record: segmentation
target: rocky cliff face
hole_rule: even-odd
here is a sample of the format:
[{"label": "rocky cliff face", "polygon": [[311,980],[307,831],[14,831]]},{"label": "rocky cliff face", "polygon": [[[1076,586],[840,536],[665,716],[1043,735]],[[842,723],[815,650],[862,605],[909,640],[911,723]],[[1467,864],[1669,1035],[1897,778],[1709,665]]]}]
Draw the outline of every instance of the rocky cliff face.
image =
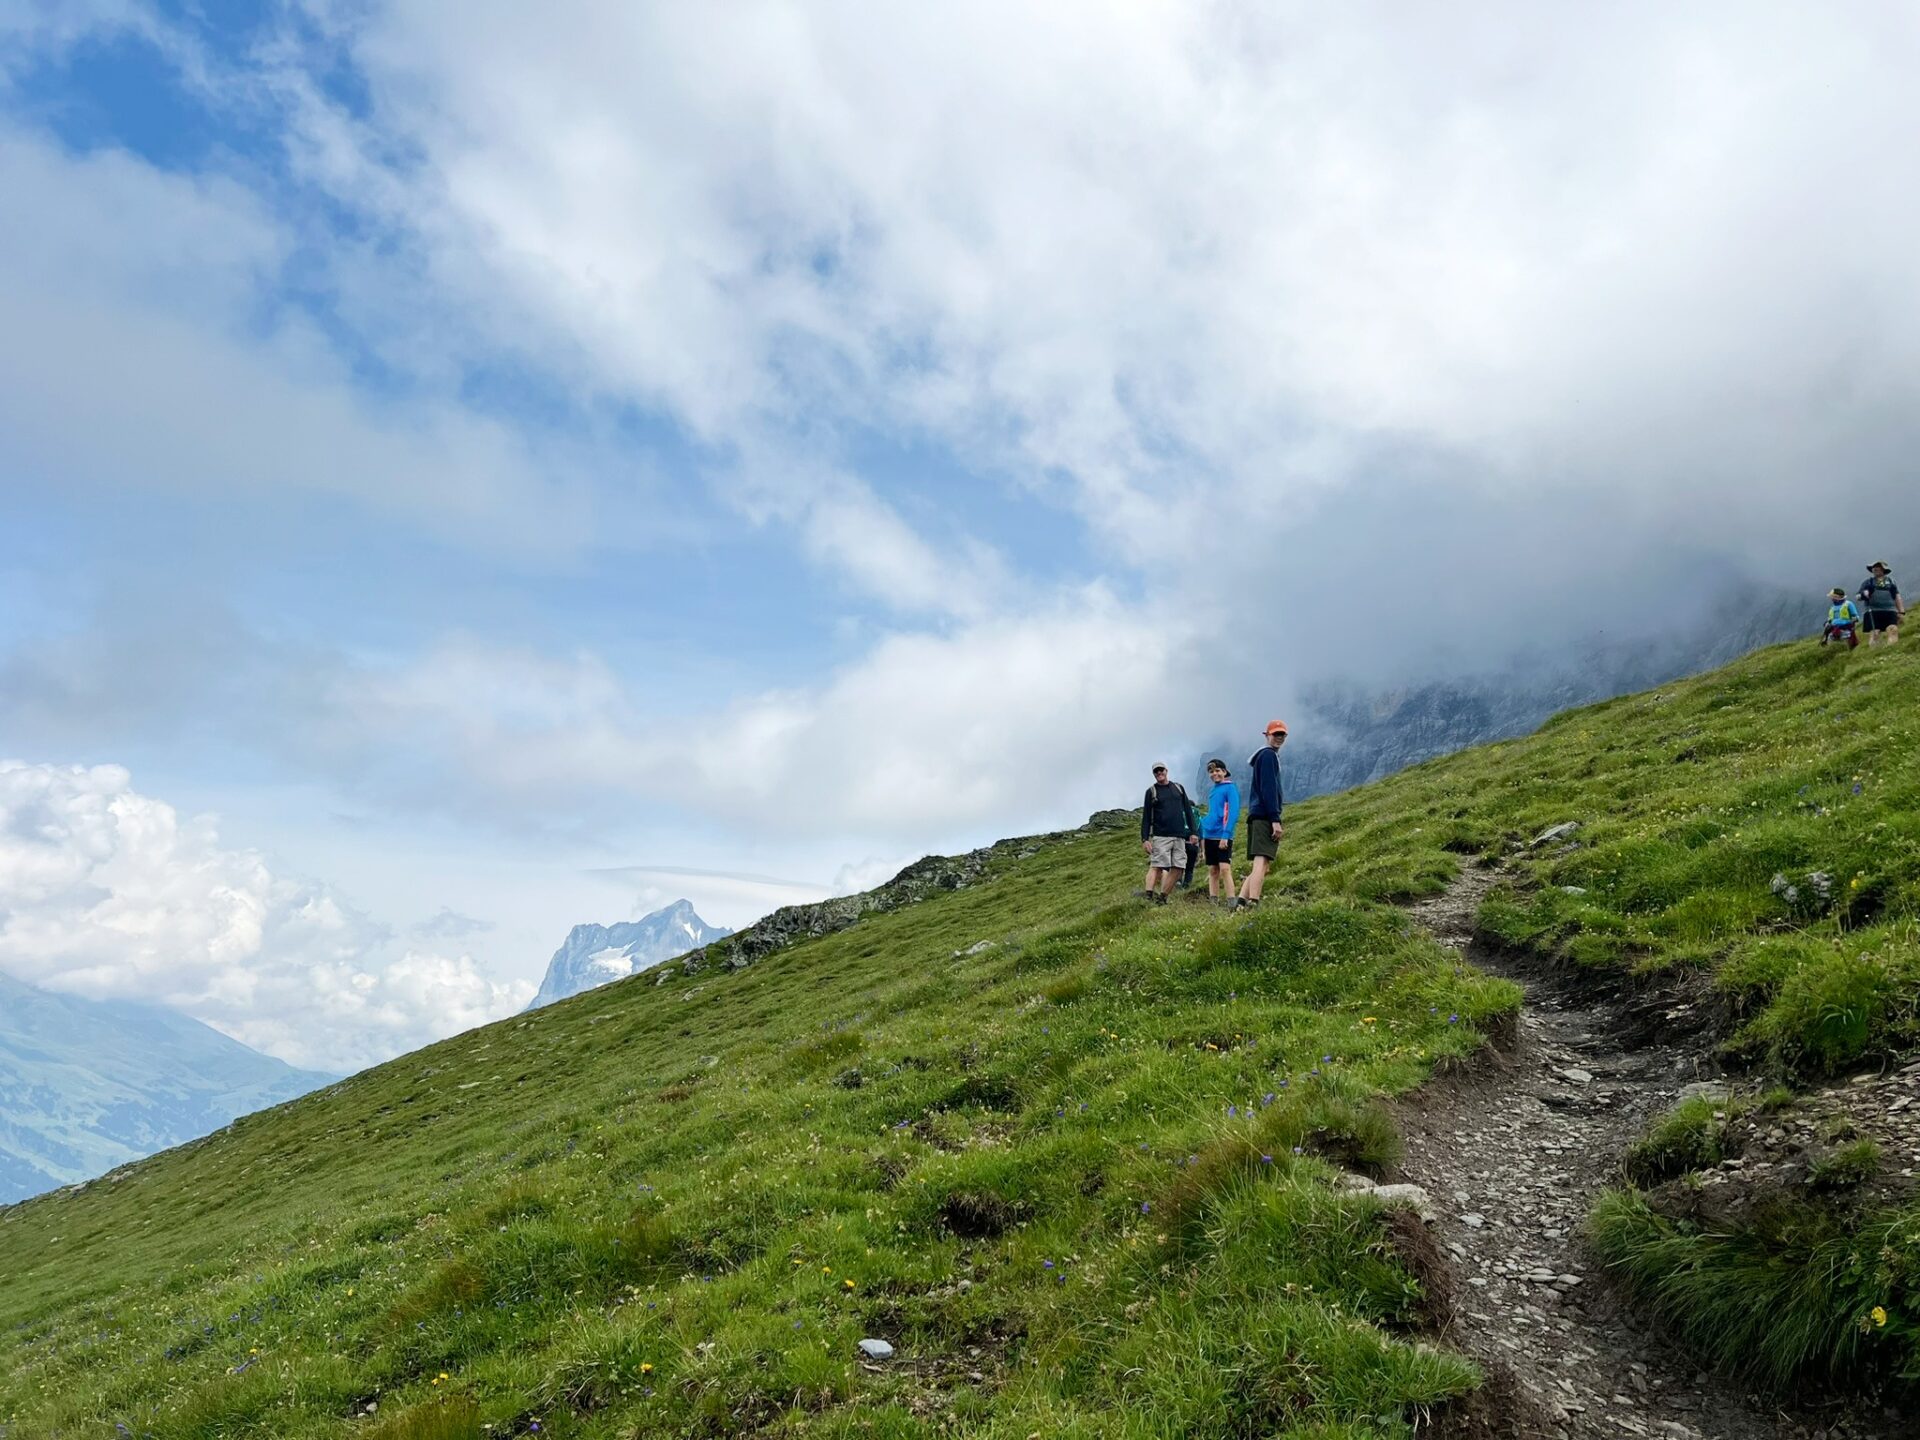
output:
[{"label": "rocky cliff face", "polygon": [[0,1205],[58,1187],[90,1179],[114,1167],[210,1133],[241,1115],[280,1103],[331,1082],[334,1077],[294,1069],[175,1011],[127,1002],[100,1002],[46,992],[0,974]]},{"label": "rocky cliff face", "polygon": [[682,899],[637,921],[605,926],[590,924],[576,925],[552,958],[539,991],[526,1009],[533,1009],[650,968],[662,962],[730,935],[731,930],[706,924],[688,901]]},{"label": "rocky cliff face", "polygon": [[[1670,633],[1621,640],[1599,635],[1519,657],[1494,672],[1377,690],[1335,681],[1307,686],[1283,756],[1286,795],[1292,800],[1351,788],[1439,755],[1530,732],[1558,711],[1657,686],[1717,667],[1760,646],[1817,633],[1824,606],[1817,586],[1811,596],[1775,591],[1748,594],[1690,613],[1676,605],[1677,621]],[[1258,742],[1257,736],[1218,744],[1196,758],[1189,772],[1189,789],[1202,796],[1208,785],[1203,768],[1207,756],[1220,755],[1244,779],[1244,761]]]}]

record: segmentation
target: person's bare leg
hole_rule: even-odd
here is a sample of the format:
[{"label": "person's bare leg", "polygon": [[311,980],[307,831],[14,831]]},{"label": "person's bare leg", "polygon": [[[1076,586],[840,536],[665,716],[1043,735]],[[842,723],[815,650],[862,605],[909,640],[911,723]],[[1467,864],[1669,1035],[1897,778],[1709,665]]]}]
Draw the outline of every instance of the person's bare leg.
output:
[{"label": "person's bare leg", "polygon": [[1248,874],[1241,887],[1240,898],[1256,903],[1261,897],[1265,874],[1268,867],[1268,859],[1263,856],[1256,856],[1250,860]]},{"label": "person's bare leg", "polygon": [[1156,888],[1156,877],[1158,873],[1158,868],[1150,865],[1146,871],[1142,887],[1144,891],[1151,892]]},{"label": "person's bare leg", "polygon": [[1181,871],[1177,869],[1170,868],[1162,872],[1163,876],[1161,891],[1163,895],[1170,897]]},{"label": "person's bare leg", "polygon": [[1223,896],[1232,897],[1236,894],[1235,884],[1233,876],[1231,862],[1222,862],[1216,868],[1221,888],[1220,892]]},{"label": "person's bare leg", "polygon": [[1899,627],[1897,623],[1888,627],[1885,632],[1887,638],[1887,642],[1890,646],[1897,643],[1899,636]]}]

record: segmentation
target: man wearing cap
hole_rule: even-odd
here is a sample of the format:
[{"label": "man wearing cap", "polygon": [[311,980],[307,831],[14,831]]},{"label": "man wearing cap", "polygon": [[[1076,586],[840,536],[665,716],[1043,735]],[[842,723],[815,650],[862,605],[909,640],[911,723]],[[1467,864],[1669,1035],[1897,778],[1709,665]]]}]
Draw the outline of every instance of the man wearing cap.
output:
[{"label": "man wearing cap", "polygon": [[1287,737],[1287,725],[1275,719],[1266,728],[1266,745],[1251,757],[1247,802],[1247,830],[1249,867],[1234,908],[1250,908],[1258,905],[1269,864],[1276,858],[1282,833],[1282,789],[1278,754]]},{"label": "man wearing cap", "polygon": [[1153,784],[1146,790],[1141,823],[1141,837],[1149,864],[1143,893],[1154,903],[1165,904],[1176,878],[1185,871],[1188,840],[1197,841],[1190,802],[1182,786],[1170,780],[1166,765],[1153,766]]},{"label": "man wearing cap", "polygon": [[1897,586],[1885,561],[1875,561],[1868,567],[1869,576],[1858,591],[1869,648],[1877,644],[1883,635],[1889,645],[1897,643],[1900,618],[1904,615],[1904,605]]}]

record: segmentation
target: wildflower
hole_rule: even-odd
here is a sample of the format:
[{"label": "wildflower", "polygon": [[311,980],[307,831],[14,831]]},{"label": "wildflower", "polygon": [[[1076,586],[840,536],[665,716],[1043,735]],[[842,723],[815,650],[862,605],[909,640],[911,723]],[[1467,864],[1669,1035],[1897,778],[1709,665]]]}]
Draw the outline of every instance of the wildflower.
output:
[{"label": "wildflower", "polygon": [[822,1273],[829,1275],[833,1272],[830,1266],[822,1266]]},{"label": "wildflower", "polygon": [[1261,1154],[1261,1164],[1269,1164],[1269,1165],[1273,1163],[1272,1156],[1269,1154]]},{"label": "wildflower", "polygon": [[1140,1206],[1140,1212],[1143,1216],[1151,1212],[1151,1203],[1143,1201]]},{"label": "wildflower", "polygon": [[1292,1149],[1292,1153],[1296,1156],[1304,1155],[1303,1147],[1299,1146],[1294,1146]]},{"label": "wildflower", "polygon": [[1227,1108],[1227,1114],[1228,1118],[1237,1118],[1237,1107],[1230,1104]]},{"label": "wildflower", "polygon": [[1377,1023],[1377,1017],[1371,1016],[1362,1017],[1361,1023],[1370,1025]]},{"label": "wildflower", "polygon": [[1275,1102],[1276,1097],[1274,1092],[1267,1092],[1263,1098],[1263,1103],[1269,1105]]},{"label": "wildflower", "polygon": [[443,1381],[450,1379],[450,1376],[448,1372],[440,1372],[440,1373],[438,1378]]},{"label": "wildflower", "polygon": [[1043,1259],[1042,1263],[1045,1270],[1053,1270],[1055,1267],[1054,1262],[1049,1259]]},{"label": "wildflower", "polygon": [[855,1283],[850,1278],[843,1280],[843,1287],[850,1292],[856,1288]]},{"label": "wildflower", "polygon": [[641,1375],[650,1374],[654,1369],[652,1362],[642,1362],[639,1368]]},{"label": "wildflower", "polygon": [[1449,1014],[1448,1023],[1453,1024],[1457,1023],[1459,1019],[1457,1012]]},{"label": "wildflower", "polygon": [[1884,1327],[1888,1318],[1886,1310],[1880,1306],[1874,1306],[1869,1313],[1869,1317],[1876,1328]]}]

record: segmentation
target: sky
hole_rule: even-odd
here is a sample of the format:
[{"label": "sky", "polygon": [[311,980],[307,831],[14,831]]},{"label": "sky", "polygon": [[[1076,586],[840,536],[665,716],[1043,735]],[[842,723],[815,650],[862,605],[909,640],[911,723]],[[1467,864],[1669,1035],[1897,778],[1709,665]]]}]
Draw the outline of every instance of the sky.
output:
[{"label": "sky", "polygon": [[1318,5],[1283,3],[573,4],[562,13],[498,0],[0,0],[0,969],[51,989],[171,1004],[293,1064],[345,1071],[518,1008],[571,924],[628,919],[684,894],[714,923],[877,882],[918,855],[1058,826],[1135,797],[1151,762],[1287,714],[1316,679],[1387,685],[1467,670],[1596,626],[1649,632],[1758,578],[1823,592],[1914,531],[1920,408],[1919,14],[1910,4]]}]

